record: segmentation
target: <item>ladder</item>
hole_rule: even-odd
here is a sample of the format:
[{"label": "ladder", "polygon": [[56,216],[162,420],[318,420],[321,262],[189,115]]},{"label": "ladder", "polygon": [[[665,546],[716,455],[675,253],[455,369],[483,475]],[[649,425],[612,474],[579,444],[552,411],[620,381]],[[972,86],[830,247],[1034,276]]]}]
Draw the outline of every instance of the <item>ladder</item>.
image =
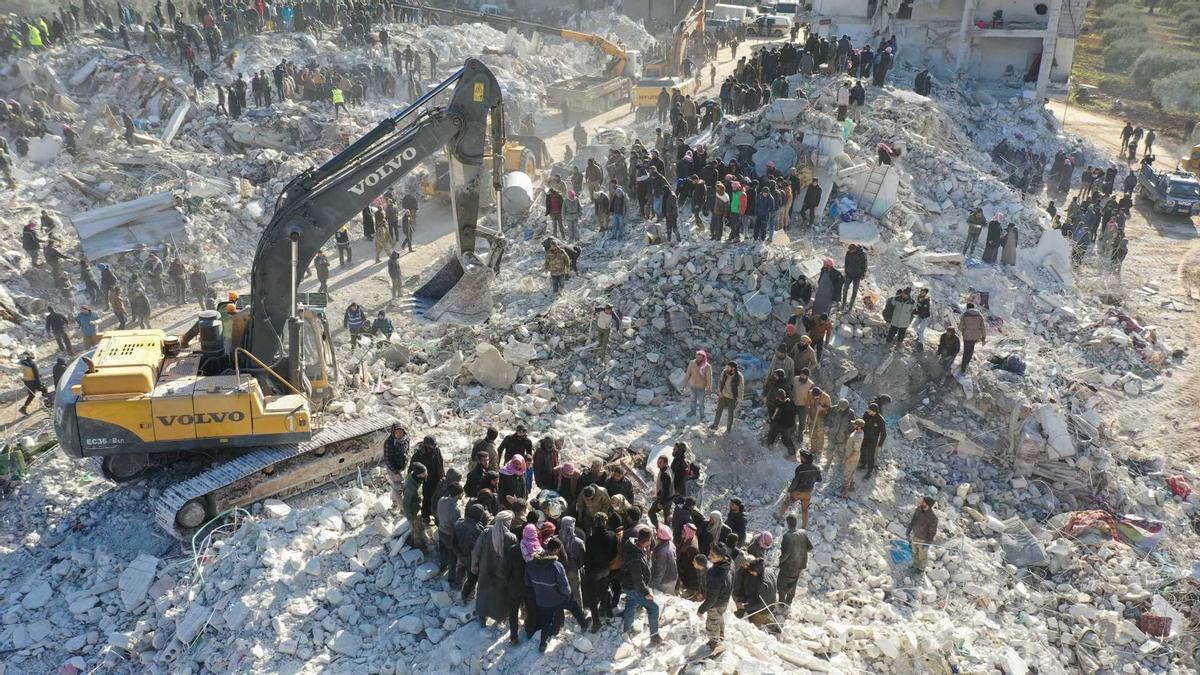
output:
[{"label": "ladder", "polygon": [[861,197],[860,210],[865,213],[870,214],[877,202],[887,171],[887,165],[875,165],[871,170],[864,185]]}]

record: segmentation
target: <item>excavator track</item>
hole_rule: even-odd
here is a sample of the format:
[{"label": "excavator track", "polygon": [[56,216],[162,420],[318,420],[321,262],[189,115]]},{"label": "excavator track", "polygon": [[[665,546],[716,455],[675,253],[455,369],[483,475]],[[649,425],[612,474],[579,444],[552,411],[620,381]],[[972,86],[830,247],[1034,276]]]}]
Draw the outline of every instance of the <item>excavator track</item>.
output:
[{"label": "excavator track", "polygon": [[373,415],[326,427],[305,443],[266,446],[223,462],[191,478],[171,486],[164,491],[155,504],[155,518],[162,529],[176,538],[183,539],[215,515],[234,507],[245,507],[269,497],[281,498],[302,493],[341,477],[362,466],[379,461],[382,442],[396,419],[389,415]]}]

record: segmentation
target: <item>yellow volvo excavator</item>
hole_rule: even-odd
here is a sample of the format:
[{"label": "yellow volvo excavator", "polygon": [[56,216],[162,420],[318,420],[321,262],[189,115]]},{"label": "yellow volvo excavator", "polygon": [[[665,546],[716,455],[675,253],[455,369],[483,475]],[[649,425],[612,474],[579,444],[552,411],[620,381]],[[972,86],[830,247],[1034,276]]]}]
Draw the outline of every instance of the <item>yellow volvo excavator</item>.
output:
[{"label": "yellow volvo excavator", "polygon": [[[492,310],[490,285],[504,248],[503,235],[477,226],[481,191],[498,191],[505,155],[487,148],[504,146],[503,108],[497,79],[481,62],[473,60],[409,107],[391,116],[325,164],[293,178],[278,199],[274,215],[260,239],[253,262],[250,304],[225,308],[234,312],[228,336],[217,311],[202,312],[193,330],[195,349],[155,329],[105,332],[96,347],[67,366],[54,406],[54,424],[61,448],[71,457],[95,461],[106,477],[118,482],[132,479],[151,466],[201,454],[218,460],[210,469],[165,490],[154,507],[157,520],[167,531],[181,536],[231,507],[247,505],[269,496],[286,496],[314,487],[378,459],[380,444],[395,420],[389,416],[362,417],[349,423],[324,424],[319,412],[335,392],[337,367],[324,315],[298,302],[298,283],[317,252],[340,227],[425,158],[443,146],[449,156],[459,251],[416,295],[427,304],[431,318],[464,321],[485,320]],[[492,185],[481,185],[484,157],[492,158]],[[492,244],[486,263],[475,254],[480,237]],[[452,87],[446,106],[431,103]]]}]

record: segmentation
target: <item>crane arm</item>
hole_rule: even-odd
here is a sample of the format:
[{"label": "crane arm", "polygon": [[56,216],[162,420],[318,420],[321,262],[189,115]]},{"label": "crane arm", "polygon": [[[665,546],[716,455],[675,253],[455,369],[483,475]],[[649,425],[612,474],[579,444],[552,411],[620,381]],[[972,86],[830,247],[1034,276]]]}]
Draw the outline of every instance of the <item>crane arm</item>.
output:
[{"label": "crane arm", "polygon": [[[500,87],[493,74],[481,62],[469,58],[464,67],[407,108],[390,117],[320,167],[306,171],[288,184],[280,195],[274,216],[259,239],[251,272],[252,318],[248,343],[250,353],[271,364],[284,353],[285,324],[296,314],[295,292],[304,273],[320,248],[346,223],[442,145],[465,180],[456,187],[456,212],[459,250],[473,254],[476,242],[480,181],[490,119],[494,161],[501,163],[493,172],[493,188],[498,190],[503,174],[503,125]],[[451,86],[455,87],[448,106],[425,108],[431,99]]]}]

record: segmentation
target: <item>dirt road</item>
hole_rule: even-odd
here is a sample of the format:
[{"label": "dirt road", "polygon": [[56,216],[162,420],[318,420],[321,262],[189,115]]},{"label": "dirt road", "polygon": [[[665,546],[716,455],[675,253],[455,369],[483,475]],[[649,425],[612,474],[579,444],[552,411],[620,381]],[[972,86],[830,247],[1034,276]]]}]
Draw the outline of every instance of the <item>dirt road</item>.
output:
[{"label": "dirt road", "polygon": [[[1173,348],[1195,352],[1200,345],[1200,304],[1191,298],[1188,279],[1196,279],[1200,271],[1200,234],[1193,219],[1156,214],[1138,203],[1126,225],[1130,246],[1122,277],[1126,290],[1124,308],[1144,325],[1154,325]],[[1180,367],[1169,368],[1163,375],[1160,388],[1127,401],[1118,407],[1122,431],[1131,444],[1152,453],[1161,453],[1170,462],[1185,463],[1200,460],[1200,450],[1194,442],[1200,435],[1200,420],[1195,413],[1200,403],[1200,371],[1188,360]],[[1120,144],[1120,133],[1125,120],[1072,106],[1068,108],[1060,100],[1051,102],[1049,108],[1061,122],[1064,118],[1066,131],[1085,139],[1116,158]],[[1155,149],[1159,168],[1174,168],[1180,149],[1169,145]]]}]

